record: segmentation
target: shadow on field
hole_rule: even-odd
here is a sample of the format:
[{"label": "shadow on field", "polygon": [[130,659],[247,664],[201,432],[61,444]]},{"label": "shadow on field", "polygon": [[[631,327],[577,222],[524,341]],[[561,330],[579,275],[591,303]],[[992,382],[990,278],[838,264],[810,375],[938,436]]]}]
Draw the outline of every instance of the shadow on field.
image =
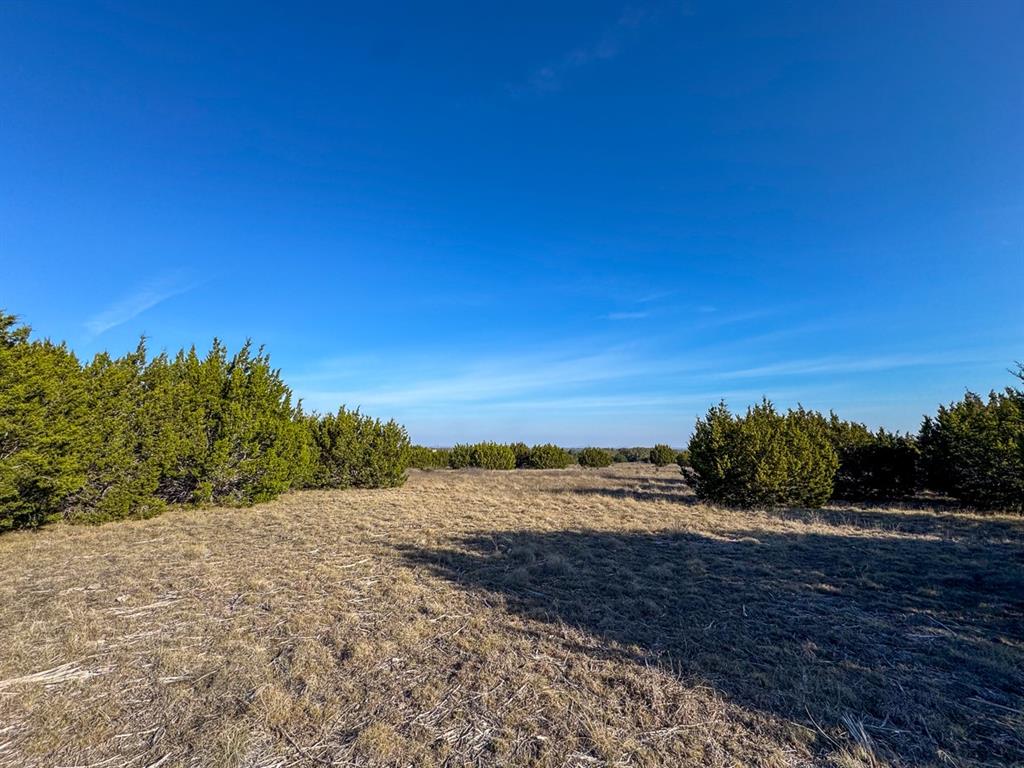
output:
[{"label": "shadow on field", "polygon": [[618,487],[597,486],[593,487],[572,487],[558,490],[554,492],[569,495],[591,495],[617,499],[630,499],[642,501],[661,501],[693,505],[701,503],[683,477],[659,477],[638,479],[631,484]]},{"label": "shadow on field", "polygon": [[775,518],[829,526],[842,526],[868,530],[895,532],[906,534],[958,538],[997,543],[1012,540],[1020,541],[1024,535],[1024,522],[1013,522],[1005,519],[989,518],[955,513],[953,504],[947,511],[922,510],[913,501],[898,505],[888,504],[883,508],[852,504],[815,510],[805,509],[789,509],[769,510],[765,513]]},{"label": "shadow on field", "polygon": [[407,560],[469,590],[502,597],[507,610],[530,620],[570,625],[602,641],[601,655],[660,665],[686,682],[709,684],[737,705],[792,720],[829,735],[818,740],[823,750],[860,722],[879,756],[910,764],[945,764],[945,759],[1024,765],[1024,556],[1018,527],[1014,544],[899,537],[845,536],[827,532],[796,534],[749,530],[730,540],[675,531],[655,534],[605,531],[485,532],[455,540],[449,548],[405,550]]}]

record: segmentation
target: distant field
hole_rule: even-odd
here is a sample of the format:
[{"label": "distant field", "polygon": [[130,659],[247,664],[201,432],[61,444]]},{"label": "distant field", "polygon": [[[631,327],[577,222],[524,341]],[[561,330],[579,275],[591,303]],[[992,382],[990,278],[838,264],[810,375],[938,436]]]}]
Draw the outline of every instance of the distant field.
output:
[{"label": "distant field", "polygon": [[718,510],[696,502],[675,466],[617,465],[604,470],[413,472],[406,486],[395,490],[301,492],[252,509],[176,511],[155,519],[92,528],[63,526],[0,536],[0,766],[339,766],[1024,765],[1024,518],[938,512],[922,508],[760,512]]}]

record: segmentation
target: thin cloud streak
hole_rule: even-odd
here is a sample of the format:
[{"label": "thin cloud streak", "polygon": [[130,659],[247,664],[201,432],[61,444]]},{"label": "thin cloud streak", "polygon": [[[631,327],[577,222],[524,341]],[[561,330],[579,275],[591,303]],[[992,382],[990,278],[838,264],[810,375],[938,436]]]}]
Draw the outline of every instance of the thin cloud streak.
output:
[{"label": "thin cloud streak", "polygon": [[85,326],[91,336],[98,336],[133,319],[144,312],[173,297],[191,290],[192,286],[182,286],[174,287],[150,285],[142,288],[112,304],[86,321]]},{"label": "thin cloud streak", "polygon": [[635,311],[633,312],[613,312],[606,315],[605,319],[613,321],[635,320],[648,318],[652,313],[645,311]]},{"label": "thin cloud streak", "polygon": [[865,358],[824,358],[790,361],[755,367],[723,372],[715,376],[725,379],[745,379],[844,373],[873,372],[934,365],[952,365],[979,362],[978,358],[949,353],[917,355],[890,355]]},{"label": "thin cloud streak", "polygon": [[[951,352],[928,354],[895,354],[862,358],[823,358],[782,361],[755,367],[729,367],[737,362],[702,353],[695,357],[677,354],[668,360],[647,350],[626,348],[573,356],[530,356],[485,360],[449,375],[438,375],[437,370],[452,369],[435,361],[433,370],[415,370],[415,366],[391,371],[381,383],[360,381],[358,387],[330,386],[332,377],[315,374],[297,379],[313,387],[299,390],[304,402],[315,408],[332,409],[342,404],[352,407],[406,411],[424,409],[465,408],[503,410],[548,408],[572,410],[623,409],[678,407],[716,401],[722,397],[736,401],[754,401],[763,396],[799,398],[800,392],[791,391],[793,377],[879,372],[923,366],[956,365],[977,362],[973,357]],[[596,386],[613,386],[624,391],[601,394],[593,391]],[[413,382],[404,387],[387,386],[387,380]],[[722,382],[722,389],[708,388],[708,382]],[[746,386],[730,388],[729,383],[747,382]],[[353,380],[343,374],[332,381]],[[820,393],[821,385],[816,383],[812,392]],[[788,379],[790,386],[779,386]]]},{"label": "thin cloud streak", "polygon": [[[430,404],[461,404],[483,402],[496,399],[521,397],[532,392],[549,391],[635,377],[651,371],[653,367],[616,351],[571,357],[524,357],[480,362],[453,376],[439,376],[423,375],[419,382],[410,386],[397,388],[377,387],[370,389],[342,391],[322,390],[302,393],[304,401],[318,406],[326,403],[373,407],[386,406],[420,406]],[[409,379],[409,372],[396,372],[395,379]]]},{"label": "thin cloud streak", "polygon": [[672,6],[628,7],[595,43],[571,49],[558,58],[533,71],[524,85],[515,86],[510,89],[515,95],[526,92],[541,93],[553,93],[562,90],[566,77],[571,73],[597,62],[610,60],[616,57],[623,48],[627,35],[657,18],[663,11],[672,8]]}]

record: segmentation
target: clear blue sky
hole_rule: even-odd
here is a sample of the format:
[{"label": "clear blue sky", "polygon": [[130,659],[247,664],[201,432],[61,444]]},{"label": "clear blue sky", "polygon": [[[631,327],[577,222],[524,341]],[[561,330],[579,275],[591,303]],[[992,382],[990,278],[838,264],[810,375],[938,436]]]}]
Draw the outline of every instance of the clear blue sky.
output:
[{"label": "clear blue sky", "polygon": [[143,332],[156,350],[223,338],[234,348],[248,335],[265,345],[306,405],[323,410],[346,404],[405,422],[414,440],[431,444],[483,438],[610,444],[685,443],[696,416],[723,395],[736,408],[768,395],[781,405],[800,403],[891,428],[911,429],[941,401],[1011,383],[1006,369],[1024,352],[1024,2],[588,3],[343,4],[4,2],[0,10],[0,305],[83,354],[126,351]]}]

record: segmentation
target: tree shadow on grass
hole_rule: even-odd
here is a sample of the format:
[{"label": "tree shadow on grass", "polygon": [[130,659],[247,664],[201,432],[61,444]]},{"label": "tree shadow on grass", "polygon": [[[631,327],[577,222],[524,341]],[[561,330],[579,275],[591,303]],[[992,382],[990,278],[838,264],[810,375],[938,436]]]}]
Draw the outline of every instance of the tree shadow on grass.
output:
[{"label": "tree shadow on grass", "polygon": [[886,504],[875,506],[853,503],[831,506],[825,509],[786,509],[770,510],[766,513],[775,518],[821,525],[850,527],[868,531],[892,532],[950,539],[962,539],[997,543],[1011,541],[1024,545],[1024,519],[1019,522],[1006,519],[958,513],[954,504],[943,510],[932,510],[913,502],[906,502],[901,504]]},{"label": "tree shadow on grass", "polygon": [[617,486],[597,486],[573,487],[558,489],[555,493],[571,495],[593,495],[616,499],[629,499],[641,501],[659,501],[692,505],[696,505],[701,503],[681,474],[679,477],[645,477],[636,479]]},{"label": "tree shadow on grass", "polygon": [[602,654],[618,654],[644,664],[658,664],[684,680],[708,683],[735,703],[836,734],[851,719],[864,724],[880,752],[900,765],[945,764],[945,755],[957,762],[1024,765],[1024,549],[1017,543],[970,542],[890,536],[844,536],[829,532],[785,533],[750,530],[728,539],[670,531],[655,534],[582,530],[547,532],[480,532],[438,549],[406,549],[406,559],[470,590],[503,597],[507,609],[531,620],[569,625],[602,640]]}]

